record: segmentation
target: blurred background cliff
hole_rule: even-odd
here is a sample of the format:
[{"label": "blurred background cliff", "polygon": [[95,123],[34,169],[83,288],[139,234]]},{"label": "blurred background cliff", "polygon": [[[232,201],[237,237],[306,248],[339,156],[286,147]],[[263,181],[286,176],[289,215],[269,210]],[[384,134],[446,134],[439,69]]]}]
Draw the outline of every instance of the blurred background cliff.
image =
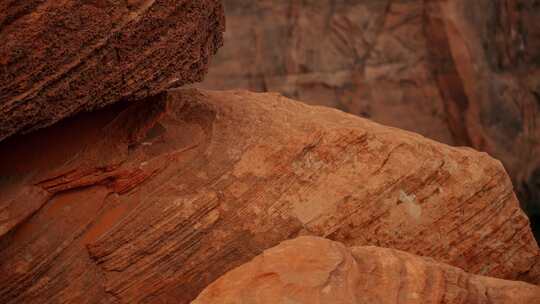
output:
[{"label": "blurred background cliff", "polygon": [[255,91],[274,91],[308,103],[329,106],[388,125],[416,132],[432,139],[456,146],[468,146],[486,152],[502,161],[512,179],[523,208],[529,215],[538,236],[540,216],[540,122],[540,1],[532,0],[224,0],[227,19],[225,45],[213,60],[209,75],[201,86],[210,89],[231,89],[242,88]]}]

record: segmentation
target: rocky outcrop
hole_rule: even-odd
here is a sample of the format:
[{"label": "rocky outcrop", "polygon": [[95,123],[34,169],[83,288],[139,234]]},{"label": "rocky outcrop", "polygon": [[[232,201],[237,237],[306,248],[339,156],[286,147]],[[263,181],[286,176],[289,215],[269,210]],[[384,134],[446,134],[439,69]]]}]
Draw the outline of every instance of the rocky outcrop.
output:
[{"label": "rocky outcrop", "polygon": [[223,9],[219,0],[172,1],[154,0],[126,0],[122,1],[80,0],[59,1],[55,0],[5,0],[0,3],[0,103],[0,140],[18,132],[23,133],[49,125],[78,112],[94,110],[121,100],[135,100],[154,95],[170,87],[201,81],[207,69],[209,59],[221,45],[224,28]]},{"label": "rocky outcrop", "polygon": [[540,215],[540,108],[540,27],[537,21],[540,16],[540,7],[535,0],[445,0],[273,1],[260,0],[248,2],[224,0],[228,17],[227,46],[220,51],[203,86],[214,89],[244,88],[257,91],[276,91],[303,101],[330,106],[389,125],[413,131],[452,145],[465,145],[486,152],[502,161],[509,173],[527,211],[531,216]]},{"label": "rocky outcrop", "polygon": [[167,302],[186,303],[192,300],[209,284],[226,272],[285,240],[300,235],[324,236],[351,246],[373,245],[403,250],[462,268],[471,273],[540,283],[539,251],[512,190],[512,185],[501,164],[485,154],[466,148],[453,148],[412,133],[387,127],[332,109],[308,106],[276,94],[257,94],[240,91],[220,92],[189,90],[173,90],[145,101],[120,104],[102,111],[82,115],[27,135],[9,139],[0,144],[0,262],[0,303],[7,303],[148,303]]},{"label": "rocky outcrop", "polygon": [[482,303],[490,304],[505,303],[521,304],[540,303],[540,287],[522,282],[508,281],[469,274],[458,268],[397,250],[370,246],[347,248],[342,244],[318,237],[301,237],[293,240],[286,241],[273,248],[269,249],[249,262],[229,272],[205,289],[192,304],[247,303],[325,303],[329,304],[378,303],[384,304],[401,303],[424,303],[428,304],[451,303],[455,304]]}]

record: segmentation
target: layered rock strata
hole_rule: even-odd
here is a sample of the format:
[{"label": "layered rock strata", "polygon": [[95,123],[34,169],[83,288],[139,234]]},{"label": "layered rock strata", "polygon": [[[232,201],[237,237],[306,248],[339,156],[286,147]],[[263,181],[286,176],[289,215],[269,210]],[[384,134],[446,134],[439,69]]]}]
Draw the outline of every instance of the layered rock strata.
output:
[{"label": "layered rock strata", "polygon": [[387,127],[332,109],[308,106],[277,94],[258,94],[241,91],[221,92],[189,90],[173,90],[141,102],[121,104],[61,122],[52,127],[0,142],[0,274],[0,302],[5,303],[149,303],[164,302],[189,303],[209,284],[226,272],[285,240],[301,235],[324,236],[351,246],[374,245],[402,250],[462,268],[470,273],[540,283],[539,250],[532,236],[527,218],[520,209],[509,179],[500,163],[487,155],[468,148],[454,148],[405,131]]},{"label": "layered rock strata", "polygon": [[207,69],[210,58],[222,44],[222,33],[224,29],[223,9],[220,0],[191,0],[167,1],[163,0],[91,1],[73,0],[60,1],[54,0],[5,0],[0,3],[0,104],[0,141],[15,133],[23,133],[47,126],[81,111],[91,111],[122,100],[135,100],[154,95],[170,87],[201,81]]},{"label": "layered rock strata", "polygon": [[296,1],[292,0],[276,1],[260,0],[248,2],[225,0],[224,4],[228,17],[227,45],[218,55],[202,87],[213,89],[243,88],[258,91],[275,91],[306,102],[330,106],[389,125],[416,132],[436,140],[459,146],[466,145],[488,153],[503,162],[513,181],[525,209],[532,218],[540,217],[540,22],[540,7],[536,0],[422,0]]}]

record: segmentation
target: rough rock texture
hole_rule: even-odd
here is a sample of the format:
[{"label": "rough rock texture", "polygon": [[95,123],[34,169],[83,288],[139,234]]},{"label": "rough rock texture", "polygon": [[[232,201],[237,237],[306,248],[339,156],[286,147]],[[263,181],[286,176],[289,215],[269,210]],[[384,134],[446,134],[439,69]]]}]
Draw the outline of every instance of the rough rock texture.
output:
[{"label": "rough rock texture", "polygon": [[170,87],[201,81],[207,69],[209,59],[221,45],[224,26],[223,9],[220,0],[124,0],[120,1],[100,0],[1,0],[0,5],[0,107],[0,141],[17,132],[26,132],[49,125],[63,118],[81,111],[90,111],[121,100],[142,98],[156,94]]},{"label": "rough rock texture", "polygon": [[326,236],[350,246],[371,245],[394,248],[433,258],[473,273],[540,283],[539,250],[529,229],[529,222],[518,206],[510,181],[501,164],[487,155],[468,148],[453,148],[411,133],[383,126],[333,109],[308,106],[276,94],[174,90],[146,101],[125,104],[88,114],[27,135],[9,139],[0,144],[0,295],[0,303],[72,302],[77,303],[186,303],[194,299],[203,288],[223,274],[282,241],[300,235]]},{"label": "rough rock texture", "polygon": [[292,240],[286,241],[273,248],[269,249],[249,262],[229,272],[205,289],[192,304],[220,303],[225,304],[300,303],[353,304],[359,303],[400,304],[416,303],[433,304],[447,303],[458,304],[482,303],[489,304],[523,304],[540,303],[540,287],[522,282],[508,281],[470,274],[458,268],[397,250],[370,246],[347,248],[342,244],[318,237],[302,237]]},{"label": "rough rock texture", "polygon": [[250,1],[224,0],[228,26],[225,48],[220,51],[203,86],[212,89],[246,88],[257,91],[277,91],[300,100],[334,107],[389,125],[413,131],[449,144],[471,146],[503,161],[530,216],[540,215],[540,51],[540,6],[536,0],[361,0],[354,1],[334,0],[306,1],[286,0],[280,1],[262,0]]}]

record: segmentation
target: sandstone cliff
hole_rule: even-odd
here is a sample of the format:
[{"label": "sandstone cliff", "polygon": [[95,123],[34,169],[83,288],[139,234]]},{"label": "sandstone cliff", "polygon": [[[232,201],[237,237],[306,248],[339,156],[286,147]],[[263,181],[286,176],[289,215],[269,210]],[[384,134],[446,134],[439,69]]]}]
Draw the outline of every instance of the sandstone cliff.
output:
[{"label": "sandstone cliff", "polygon": [[511,183],[501,164],[487,155],[468,148],[455,148],[429,140],[419,135],[384,126],[332,109],[308,106],[276,94],[257,94],[240,91],[220,92],[189,90],[173,90],[145,101],[119,104],[101,111],[85,114],[33,133],[0,142],[0,273],[0,303],[189,303],[202,290],[221,275],[284,240],[301,235],[325,236],[351,246],[373,245],[403,250],[462,268],[471,273],[538,283],[540,278],[539,250],[532,236],[527,218],[519,208]]}]

